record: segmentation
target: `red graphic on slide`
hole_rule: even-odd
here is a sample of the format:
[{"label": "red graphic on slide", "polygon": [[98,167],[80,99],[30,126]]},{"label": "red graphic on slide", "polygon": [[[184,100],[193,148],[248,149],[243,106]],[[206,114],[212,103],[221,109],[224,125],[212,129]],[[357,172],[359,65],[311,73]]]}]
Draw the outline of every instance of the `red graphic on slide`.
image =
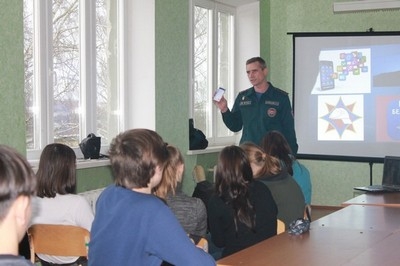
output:
[{"label": "red graphic on slide", "polygon": [[377,141],[384,142],[396,140],[394,141],[400,141],[400,100],[399,96],[380,96],[376,98],[376,135]]}]

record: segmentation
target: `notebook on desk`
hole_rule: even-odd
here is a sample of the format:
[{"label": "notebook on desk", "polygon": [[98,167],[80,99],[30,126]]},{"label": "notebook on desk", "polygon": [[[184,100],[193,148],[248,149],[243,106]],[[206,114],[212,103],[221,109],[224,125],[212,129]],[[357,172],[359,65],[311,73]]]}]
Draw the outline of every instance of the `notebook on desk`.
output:
[{"label": "notebook on desk", "polygon": [[400,192],[400,157],[390,156],[386,156],[384,160],[382,183],[381,185],[374,185],[368,186],[354,187],[355,190],[370,192]]}]

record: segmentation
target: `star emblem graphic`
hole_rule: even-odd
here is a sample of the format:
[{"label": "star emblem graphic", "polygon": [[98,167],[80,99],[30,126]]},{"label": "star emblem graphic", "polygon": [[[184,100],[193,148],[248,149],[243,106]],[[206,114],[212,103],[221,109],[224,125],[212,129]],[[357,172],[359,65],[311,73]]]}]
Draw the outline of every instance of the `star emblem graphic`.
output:
[{"label": "star emblem graphic", "polygon": [[353,122],[361,118],[361,116],[356,115],[353,111],[356,102],[348,105],[345,105],[341,97],[336,105],[332,105],[327,103],[325,103],[328,110],[328,113],[321,117],[320,118],[328,122],[329,124],[326,130],[328,132],[334,130],[338,133],[341,138],[346,129],[350,131],[356,132],[353,125]]}]

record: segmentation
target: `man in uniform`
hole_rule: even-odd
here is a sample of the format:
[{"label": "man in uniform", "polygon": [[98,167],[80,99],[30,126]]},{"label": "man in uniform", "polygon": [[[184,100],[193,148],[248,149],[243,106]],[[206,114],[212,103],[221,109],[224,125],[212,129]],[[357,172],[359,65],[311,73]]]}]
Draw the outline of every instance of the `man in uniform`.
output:
[{"label": "man in uniform", "polygon": [[246,70],[249,80],[253,87],[240,92],[237,97],[231,111],[228,107],[226,99],[223,96],[219,102],[214,101],[217,106],[221,111],[224,123],[232,132],[237,132],[243,129],[242,136],[240,142],[250,141],[259,145],[264,135],[271,130],[276,130],[281,132],[285,137],[290,145],[294,156],[297,154],[298,146],[294,126],[294,120],[291,105],[289,100],[288,93],[275,87],[269,82],[266,79],[268,73],[268,69],[264,60],[260,57],[254,57],[246,61]]}]

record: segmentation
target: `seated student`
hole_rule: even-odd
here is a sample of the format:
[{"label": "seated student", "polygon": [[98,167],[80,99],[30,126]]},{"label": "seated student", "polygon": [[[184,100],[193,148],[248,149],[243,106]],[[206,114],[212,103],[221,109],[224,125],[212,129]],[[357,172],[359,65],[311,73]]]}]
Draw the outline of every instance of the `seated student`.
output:
[{"label": "seated student", "polygon": [[285,165],[288,170],[289,174],[293,176],[293,177],[300,187],[302,191],[307,205],[311,204],[312,189],[312,185],[309,170],[294,157],[291,150],[290,146],[284,136],[280,132],[276,131],[271,131],[263,137],[261,144],[261,148],[268,154],[275,157],[279,158]]},{"label": "seated student", "polygon": [[277,234],[277,207],[269,189],[259,181],[253,180],[253,175],[250,163],[244,151],[239,146],[228,146],[223,149],[219,155],[216,171],[216,178],[215,182],[216,192],[209,200],[208,213],[211,237],[214,244],[218,247],[223,248],[222,253],[222,258],[259,242]]},{"label": "seated student", "polygon": [[290,223],[299,218],[303,218],[304,215],[305,205],[304,197],[300,188],[292,176],[288,174],[286,167],[281,166],[279,159],[268,155],[261,148],[255,144],[250,142],[245,142],[240,145],[247,155],[250,161],[253,170],[254,178],[261,181],[269,188],[278,207],[278,219],[282,220],[285,224],[286,228],[289,228]]},{"label": "seated student", "polygon": [[154,194],[166,201],[166,202],[173,212],[186,232],[192,236],[205,237],[207,230],[207,212],[204,204],[200,199],[188,196],[182,192],[181,188],[182,186],[182,180],[184,169],[184,159],[179,149],[173,146],[167,146],[169,157],[167,165],[165,166],[160,184],[154,189]]},{"label": "seated student", "polygon": [[196,165],[192,171],[193,179],[196,183],[196,185],[192,194],[192,197],[195,197],[201,199],[206,207],[207,209],[209,199],[214,192],[214,185],[206,179],[204,168],[200,165]]},{"label": "seated student", "polygon": [[99,266],[106,265],[159,265],[164,261],[174,265],[215,265],[215,261],[210,255],[194,245],[181,226],[173,213],[163,201],[151,193],[161,180],[165,164],[168,159],[168,151],[163,140],[156,132],[145,129],[133,129],[119,134],[111,143],[109,153],[114,183],[105,189],[97,200],[95,218],[92,226],[91,239],[89,246],[89,265]]},{"label": "seated student", "polygon": [[31,167],[24,157],[12,148],[0,144],[0,265],[28,266],[33,264],[22,256],[18,256],[18,244],[24,236],[31,216],[31,197],[35,195],[36,187],[36,178]]},{"label": "seated student", "polygon": [[[57,224],[78,226],[87,229],[89,232],[94,218],[92,209],[85,198],[76,194],[76,156],[73,150],[69,146],[59,143],[54,143],[46,146],[41,153],[38,170],[36,175],[38,181],[37,188],[38,194],[37,201],[38,213],[32,218],[32,224]],[[77,261],[82,264],[88,263],[86,257],[52,256],[44,254],[37,254],[43,266],[55,264],[70,264]]]}]

